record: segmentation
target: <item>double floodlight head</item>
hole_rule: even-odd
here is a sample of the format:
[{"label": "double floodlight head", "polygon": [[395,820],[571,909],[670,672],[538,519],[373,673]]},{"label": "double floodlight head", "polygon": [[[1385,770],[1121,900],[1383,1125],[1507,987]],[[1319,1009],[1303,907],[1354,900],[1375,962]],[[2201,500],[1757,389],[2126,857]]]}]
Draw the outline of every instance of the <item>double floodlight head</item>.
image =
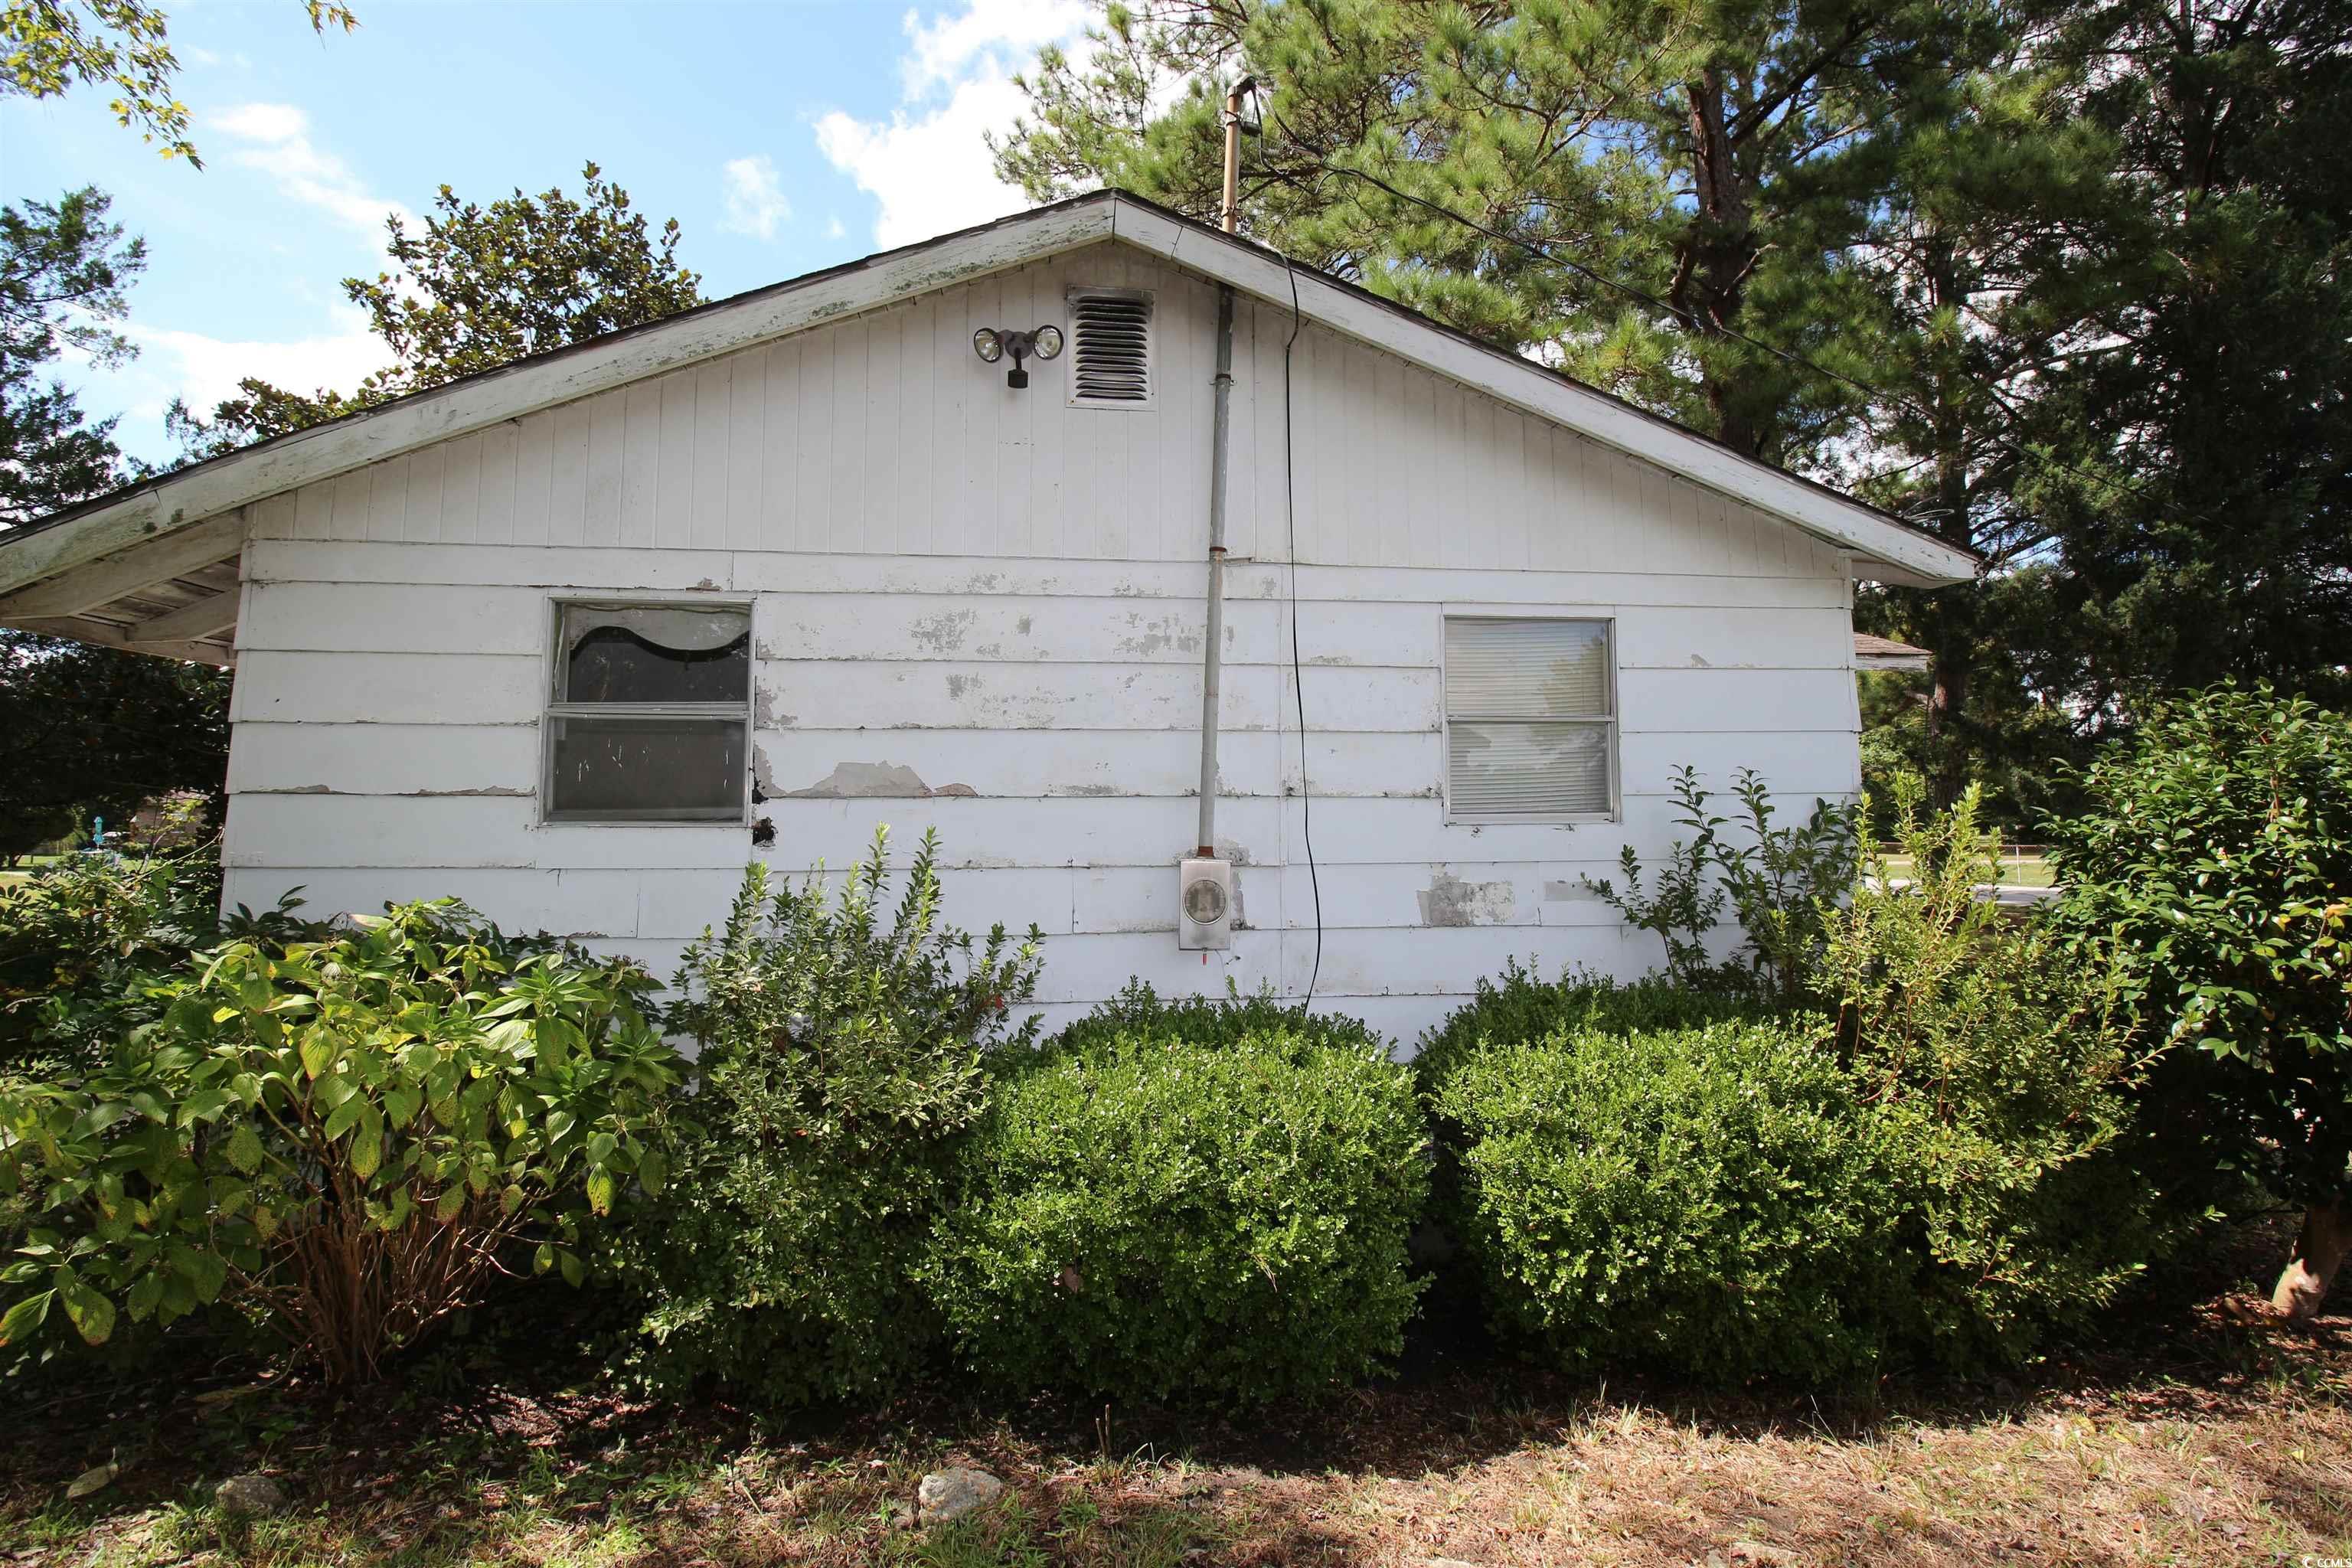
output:
[{"label": "double floodlight head", "polygon": [[974,331],[972,341],[975,353],[984,362],[994,364],[1009,353],[1014,364],[1007,375],[1007,385],[1015,389],[1026,388],[1029,380],[1024,363],[1032,356],[1042,362],[1056,358],[1064,347],[1064,337],[1058,327],[1047,323],[1030,331],[1013,331],[982,327]]}]

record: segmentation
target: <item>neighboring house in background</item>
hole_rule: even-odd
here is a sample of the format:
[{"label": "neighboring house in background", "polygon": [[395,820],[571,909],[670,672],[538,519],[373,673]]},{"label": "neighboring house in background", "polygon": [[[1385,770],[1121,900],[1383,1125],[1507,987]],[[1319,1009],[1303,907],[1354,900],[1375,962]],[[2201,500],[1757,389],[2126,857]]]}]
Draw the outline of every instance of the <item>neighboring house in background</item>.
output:
[{"label": "neighboring house in background", "polygon": [[[0,622],[236,667],[226,898],[260,907],[299,883],[314,910],[454,892],[506,924],[569,933],[669,971],[683,943],[721,916],[748,856],[786,871],[848,865],[886,822],[902,857],[927,826],[940,829],[953,921],[1046,930],[1044,999],[1057,1016],[1143,977],[1166,992],[1266,985],[1361,1015],[1406,1041],[1512,956],[1634,974],[1656,954],[1580,887],[1631,846],[1653,859],[1674,835],[1668,770],[1687,762],[1718,783],[1752,765],[1790,805],[1858,789],[1853,583],[1959,581],[1975,559],[1875,511],[1270,253],[1120,194],[1100,193],[720,302],[195,466],[0,540]],[[1228,517],[1213,773],[1217,868],[1233,884],[1228,932],[1180,921],[1178,864],[1197,850],[1216,362],[1222,303],[1232,307]],[[1019,388],[974,353],[974,331],[1053,326],[1069,345]]]},{"label": "neighboring house in background", "polygon": [[1928,650],[1875,635],[1856,633],[1853,638],[1854,666],[1859,672],[1926,672],[1931,668],[1932,656]]}]

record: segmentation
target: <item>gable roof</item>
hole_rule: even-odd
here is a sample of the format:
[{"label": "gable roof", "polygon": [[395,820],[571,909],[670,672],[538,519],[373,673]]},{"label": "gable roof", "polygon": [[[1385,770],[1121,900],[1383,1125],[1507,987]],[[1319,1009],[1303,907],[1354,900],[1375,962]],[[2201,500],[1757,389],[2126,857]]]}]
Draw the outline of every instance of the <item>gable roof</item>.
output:
[{"label": "gable roof", "polygon": [[[0,537],[0,625],[74,616],[109,600],[110,574],[95,574],[78,590],[44,592],[62,574],[136,552],[251,503],[429,445],[935,289],[1105,240],[1119,240],[1279,309],[1311,320],[1778,517],[1853,555],[1858,575],[1912,585],[1939,585],[1972,576],[1978,558],[1832,489],[1768,465],[1520,356],[1487,344],[1358,287],[1123,192],[1103,190],[717,301],[663,320],[541,353],[138,483]],[[184,569],[145,570],[121,561],[111,585],[158,585]],[[172,629],[184,636],[202,615],[190,606]]]}]

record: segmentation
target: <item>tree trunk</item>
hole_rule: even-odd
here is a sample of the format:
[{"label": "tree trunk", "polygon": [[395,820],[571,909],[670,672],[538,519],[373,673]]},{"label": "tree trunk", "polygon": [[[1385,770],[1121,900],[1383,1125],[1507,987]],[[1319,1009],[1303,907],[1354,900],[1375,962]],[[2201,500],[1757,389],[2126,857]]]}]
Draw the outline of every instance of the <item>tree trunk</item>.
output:
[{"label": "tree trunk", "polygon": [[[1731,134],[1726,79],[1720,68],[1710,65],[1685,85],[1691,144],[1694,215],[1683,238],[1670,300],[1698,336],[1727,341],[1742,308],[1747,279],[1758,258],[1751,190],[1739,167]],[[1749,456],[1762,456],[1769,436],[1723,366],[1702,367],[1703,390],[1717,423],[1716,436],[1722,443]]]},{"label": "tree trunk", "polygon": [[2291,1258],[2276,1286],[2272,1300],[2273,1310],[2292,1321],[2304,1321],[2317,1316],[2337,1270],[2352,1247],[2352,1207],[2341,1200],[2309,1207]]}]

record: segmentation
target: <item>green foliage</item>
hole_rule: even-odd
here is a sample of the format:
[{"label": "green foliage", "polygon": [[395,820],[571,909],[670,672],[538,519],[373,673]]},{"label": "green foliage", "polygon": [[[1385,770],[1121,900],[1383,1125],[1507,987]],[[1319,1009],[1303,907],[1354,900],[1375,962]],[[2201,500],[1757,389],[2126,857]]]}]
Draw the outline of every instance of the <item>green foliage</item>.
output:
[{"label": "green foliage", "polygon": [[[1049,1388],[1120,1399],[1200,1399],[1244,1403],[1324,1394],[1370,1373],[1397,1353],[1420,1287],[1409,1275],[1405,1242],[1427,1195],[1423,1130],[1407,1073],[1355,1031],[1231,1030],[1235,1007],[1192,1039],[1171,1032],[1089,1029],[1084,1051],[1050,1052],[1010,1069],[962,1156],[956,1198],[943,1213],[930,1278],[961,1362],[990,1385],[1015,1394]],[[1198,1026],[1221,1010],[1153,1009]]]},{"label": "green foliage", "polygon": [[652,980],[627,964],[603,965],[544,942],[517,942],[447,900],[398,907],[321,942],[235,941],[186,964],[158,1022],[137,1032],[86,1080],[0,1079],[0,1186],[26,1201],[31,1227],[1,1279],[18,1290],[0,1326],[0,1344],[23,1345],[47,1324],[102,1344],[122,1320],[163,1325],[220,1301],[264,1327],[334,1382],[373,1378],[386,1355],[473,1301],[496,1273],[523,1266],[581,1281],[581,1232],[637,1188],[658,1194],[667,1175],[678,1061],[640,1011]]},{"label": "green foliage", "polygon": [[1062,1029],[1044,1048],[1086,1058],[1120,1047],[1135,1037],[1221,1048],[1245,1040],[1294,1039],[1308,1049],[1331,1048],[1386,1056],[1389,1042],[1361,1020],[1343,1014],[1311,1013],[1304,1004],[1284,1004],[1268,988],[1244,997],[1229,980],[1227,994],[1220,999],[1192,994],[1171,1001],[1160,998],[1150,984],[1133,978],[1122,992]]},{"label": "green foliage", "polygon": [[[146,858],[79,854],[39,868],[20,884],[0,886],[0,1070],[37,1076],[73,1075],[97,1070],[122,1039],[162,1016],[171,981],[191,953],[216,943],[223,934],[218,908],[221,880],[216,854],[210,846],[189,852]],[[287,913],[299,902],[290,899],[265,918],[239,911],[249,926],[242,934],[296,935]]]},{"label": "green foliage", "polygon": [[121,455],[111,437],[113,419],[90,424],[52,368],[70,355],[103,366],[121,363],[136,349],[114,326],[125,314],[124,292],[145,266],[144,243],[107,220],[111,200],[92,186],[65,193],[55,204],[36,201],[0,208],[0,529],[25,523],[106,490],[118,482]]},{"label": "green foliage", "polygon": [[397,214],[388,220],[388,253],[401,271],[343,280],[344,294],[366,311],[394,363],[367,378],[350,395],[323,390],[307,395],[249,378],[205,420],[175,405],[169,424],[194,455],[208,456],[361,410],[534,354],[666,317],[703,303],[698,276],[675,261],[680,226],[671,218],[654,238],[626,193],[591,163],[583,165],[584,200],[575,200],[556,187],[531,197],[518,190],[482,207],[442,185],[418,235]]},{"label": "green foliage", "polygon": [[[55,98],[79,84],[100,87],[116,94],[109,107],[123,127],[138,126],[143,141],[161,143],[164,157],[185,156],[193,166],[203,166],[189,136],[190,110],[173,96],[180,65],[168,42],[166,13],[143,0],[8,0],[0,8],[0,97]],[[323,35],[330,23],[348,32],[358,25],[354,14],[335,0],[303,0],[312,29]]]},{"label": "green foliage", "polygon": [[1552,1036],[1613,1035],[1703,1029],[1710,1025],[1769,1021],[1776,1010],[1767,1001],[1717,989],[1694,989],[1655,973],[1627,984],[1571,970],[1554,982],[1541,981],[1514,960],[1508,960],[1499,984],[1480,976],[1474,997],[1423,1037],[1412,1064],[1427,1094],[1435,1100],[1444,1080],[1468,1058],[1489,1046],[1530,1047]]},{"label": "green foliage", "polygon": [[2138,1073],[2108,970],[1974,897],[1991,875],[1994,842],[1978,829],[1973,793],[1949,814],[1920,817],[1921,781],[1908,777],[1898,798],[1896,830],[1917,871],[1898,888],[1875,857],[1845,907],[1827,906],[1805,987],[1836,1010],[1833,1020],[1774,1010],[1769,1001],[1685,990],[1656,978],[1636,987],[1539,986],[1515,970],[1424,1041],[1422,1077],[1440,1144],[1440,1206],[1479,1268],[1496,1319],[1572,1365],[1630,1357],[1713,1380],[1764,1373],[1833,1381],[1909,1362],[1966,1369],[2024,1362],[2052,1326],[2080,1322],[2110,1302],[2167,1237],[2131,1153],[2131,1088]]},{"label": "green foliage", "polygon": [[[1685,987],[1752,988],[1790,1005],[1805,1000],[1809,970],[1822,949],[1826,914],[1853,885],[1858,861],[1855,811],[1818,798],[1803,824],[1776,828],[1768,788],[1754,769],[1741,768],[1734,777],[1747,841],[1725,836],[1733,820],[1713,815],[1711,795],[1687,763],[1674,770],[1672,793],[1680,814],[1675,820],[1694,836],[1670,844],[1651,891],[1644,893],[1642,858],[1630,844],[1621,850],[1622,890],[1612,879],[1581,879],[1586,887],[1634,927],[1661,937],[1672,981]],[[1709,941],[1727,904],[1733,910],[1745,940],[1737,960],[1722,965],[1714,959]]]},{"label": "green foliage", "polygon": [[764,865],[750,867],[725,928],[690,948],[677,988],[687,996],[672,1018],[699,1041],[698,1113],[705,1127],[685,1151],[671,1201],[632,1244],[629,1267],[646,1300],[647,1376],[676,1388],[715,1375],[782,1403],[873,1394],[896,1386],[938,1347],[940,1324],[917,1279],[924,1247],[944,1203],[954,1148],[985,1109],[989,1054],[1030,1047],[1037,1023],[1019,1018],[1040,973],[1037,931],[1017,945],[997,926],[983,943],[940,922],[935,836],[927,834],[890,910],[886,829],[831,903],[816,879],[771,893]]},{"label": "green foliage", "polygon": [[103,816],[113,825],[126,824],[144,800],[179,790],[200,791],[215,815],[225,795],[231,679],[226,669],[0,628],[0,731],[10,738],[10,765],[0,776],[0,858],[24,855]]},{"label": "green foliage", "polygon": [[1727,820],[1709,814],[1709,798],[1690,765],[1683,764],[1672,773],[1672,795],[1681,814],[1674,820],[1693,832],[1689,841],[1678,839],[1670,844],[1651,891],[1644,893],[1642,859],[1630,842],[1621,849],[1622,889],[1611,879],[1580,876],[1580,883],[1635,929],[1651,931],[1662,940],[1668,974],[1680,985],[1700,985],[1714,978],[1715,963],[1706,941],[1718,922],[1728,895],[1717,878],[1718,833]]},{"label": "green foliage", "polygon": [[[70,832],[97,813],[122,822],[145,796],[187,787],[218,797],[226,770],[227,677],[214,670],[20,631],[0,630],[0,733],[9,737],[9,765],[0,772],[0,862]],[[110,419],[91,423],[55,372],[64,363],[117,365],[135,352],[118,326],[125,311],[125,291],[145,266],[144,245],[108,220],[110,198],[88,187],[56,200],[0,207],[0,532],[107,492],[126,478]]]},{"label": "green foliage", "polygon": [[1757,987],[1792,1006],[1807,998],[1810,977],[1826,945],[1828,921],[1854,885],[1858,866],[1857,811],[1818,798],[1803,823],[1776,829],[1768,790],[1753,769],[1741,768],[1733,783],[1749,842],[1717,844],[1717,861],[1727,893],[1746,942],[1743,955]]},{"label": "green foliage", "polygon": [[2135,1057],[2114,968],[2073,951],[2043,927],[2015,924],[1974,889],[1995,879],[1999,839],[1980,829],[1974,789],[1946,813],[1921,815],[1922,781],[1900,780],[1892,829],[1912,869],[1900,888],[1874,853],[1850,903],[1832,919],[1816,987],[1837,1009],[1836,1036],[1864,1102],[1874,1109],[1888,1149],[1890,1197],[1903,1226],[1895,1239],[1912,1266],[1896,1336],[1953,1363],[2021,1360],[2047,1325],[2084,1321],[2135,1277],[2162,1240],[2150,1216],[2151,1194],[2123,1156],[2132,1121],[2130,1089],[2147,1065]]},{"label": "green foliage", "polygon": [[1446,1218],[1477,1266],[1498,1324],[1538,1341],[1570,1367],[1633,1361],[1720,1383],[1762,1374],[1838,1382],[1872,1369],[1879,1358],[1885,1297],[1902,1287],[1899,1271],[1877,1255],[1889,1229],[1873,1129],[1814,1020],[1623,1033],[1560,1029],[1528,1046],[1474,1054],[1444,1081],[1434,1109],[1459,1138],[1460,1177]]},{"label": "green foliage", "polygon": [[2153,1037],[2171,1044],[2145,1093],[2164,1161],[2176,1173],[2243,1171],[2298,1203],[2332,1203],[2346,1190],[2352,1144],[2352,719],[2268,688],[2219,687],[2158,709],[2130,741],[2110,749],[2082,775],[2086,811],[2048,829],[2064,894],[2057,921],[2084,963],[2119,963],[2127,1003]]}]

